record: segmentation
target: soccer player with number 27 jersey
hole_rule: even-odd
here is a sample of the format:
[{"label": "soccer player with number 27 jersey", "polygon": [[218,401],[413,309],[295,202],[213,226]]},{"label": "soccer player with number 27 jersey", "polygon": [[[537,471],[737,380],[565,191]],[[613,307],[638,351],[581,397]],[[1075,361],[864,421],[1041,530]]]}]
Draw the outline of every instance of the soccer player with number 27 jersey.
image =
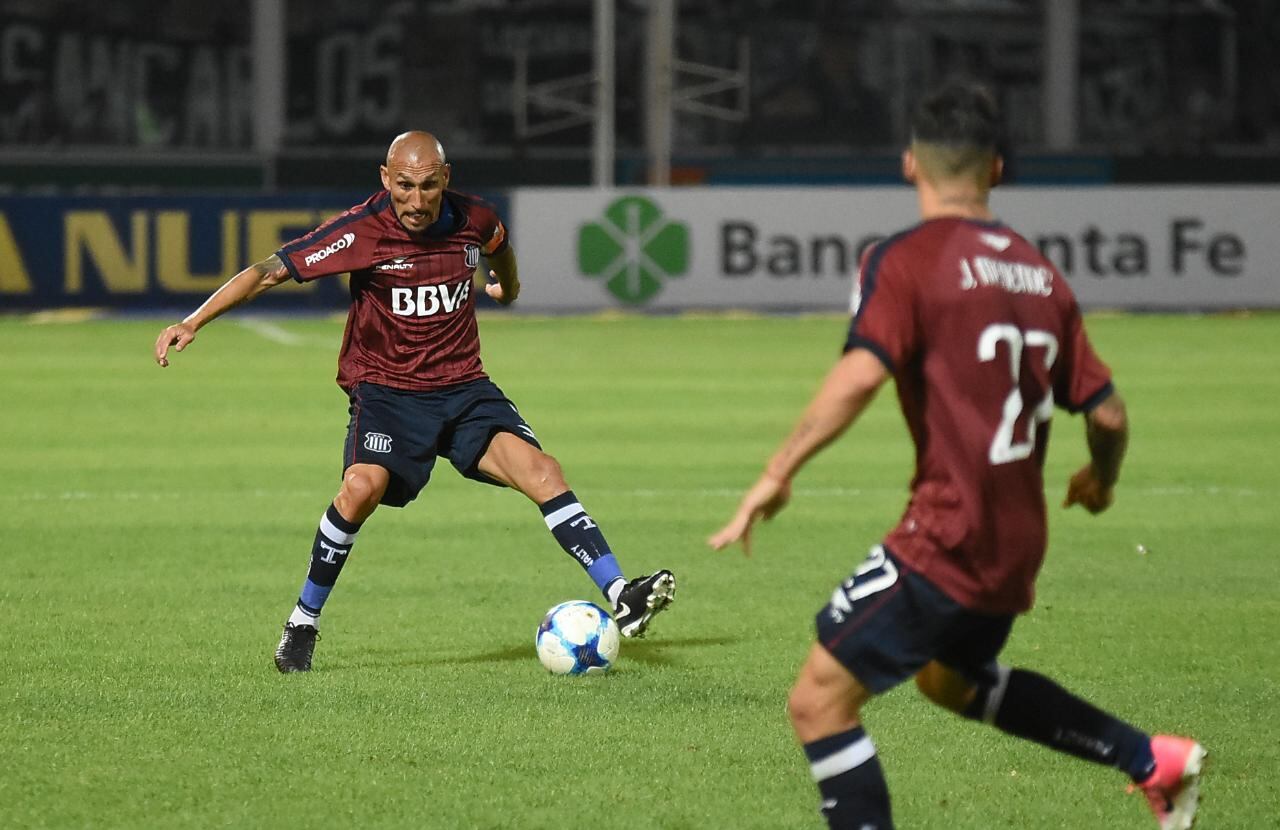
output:
[{"label": "soccer player with number 27 jersey", "polygon": [[502,305],[515,301],[520,289],[515,259],[503,225],[491,206],[448,188],[451,171],[439,142],[428,132],[408,132],[393,140],[381,171],[383,190],[230,279],[186,319],[165,329],[154,344],[157,364],[168,367],[168,349],[185,350],[201,327],[228,310],[291,278],[303,282],[350,272],[351,305],[339,357],[338,384],[349,395],[349,419],[340,491],[321,517],[312,548],[308,573],[275,653],[275,666],[282,672],[310,671],[320,615],[364,522],[380,504],[403,507],[426,485],[437,456],[445,456],[464,477],[518,490],[538,505],[548,528],[563,549],[584,568],[611,605],[623,636],[642,637],[654,616],[674,600],[675,578],[666,570],[627,581],[600,528],[569,487],[555,458],[543,451],[531,427],[483,370],[472,286],[482,256],[490,267],[486,293]]},{"label": "soccer player with number 27 jersey", "polygon": [[1109,508],[1128,436],[1126,409],[1088,339],[1076,301],[1061,275],[1029,242],[991,216],[987,195],[1001,174],[998,113],[992,97],[982,87],[955,84],[924,98],[913,117],[911,146],[903,155],[903,175],[916,187],[923,222],[876,244],[864,256],[854,291],[845,353],[728,524],[708,540],[716,550],[740,540],[746,549],[755,520],[772,518],[790,498],[791,479],[806,461],[850,426],[890,375],[916,449],[916,469],[904,515],[816,616],[817,637],[790,695],[789,714],[822,797],[821,810],[831,828],[887,830],[893,826],[889,795],[874,746],[862,725],[861,708],[871,697],[913,677],[922,694],[947,709],[1065,753],[1122,770],[1145,795],[1162,830],[1186,830],[1194,821],[1204,749],[1192,739],[1168,735],[1150,736],[1072,694],[1042,675],[997,662],[1016,615],[1029,610],[1046,543],[1046,513],[1042,469],[1054,406],[1085,415],[1089,462],[1070,479],[1064,506],[1079,504],[1094,514]]}]

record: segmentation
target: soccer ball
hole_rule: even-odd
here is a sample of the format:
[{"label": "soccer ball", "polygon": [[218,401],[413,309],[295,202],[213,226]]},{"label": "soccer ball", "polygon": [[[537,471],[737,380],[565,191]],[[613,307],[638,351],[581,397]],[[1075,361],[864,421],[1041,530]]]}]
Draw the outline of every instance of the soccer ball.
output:
[{"label": "soccer ball", "polygon": [[588,601],[574,600],[556,605],[547,612],[537,629],[535,642],[538,656],[544,667],[553,674],[562,675],[594,674],[607,672],[617,657],[619,646],[619,630],[615,622],[602,608]]}]

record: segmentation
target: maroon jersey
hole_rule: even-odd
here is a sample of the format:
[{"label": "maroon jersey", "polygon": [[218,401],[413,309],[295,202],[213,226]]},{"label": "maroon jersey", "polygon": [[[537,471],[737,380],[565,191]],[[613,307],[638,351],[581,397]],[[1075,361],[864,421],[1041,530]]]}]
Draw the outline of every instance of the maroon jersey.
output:
[{"label": "maroon jersey", "polygon": [[440,218],[421,234],[410,234],[397,220],[389,193],[382,191],[284,246],[277,254],[295,279],[301,282],[350,271],[351,304],[339,358],[338,385],[349,391],[357,382],[366,381],[406,390],[423,391],[484,378],[471,282],[481,256],[500,252],[507,244],[505,229],[492,208],[476,198],[448,190],[442,198]]},{"label": "maroon jersey", "polygon": [[1055,268],[1029,242],[1001,224],[940,217],[879,242],[865,254],[852,302],[853,314],[846,350],[862,346],[875,354],[895,376],[900,405],[916,447],[916,468],[906,513],[884,541],[893,552],[963,606],[982,613],[1019,613],[1032,607],[1035,580],[1046,547],[1046,515],[1042,472],[1053,405],[1072,411],[1087,411],[1111,393],[1110,373],[1091,348],[1073,292]]}]

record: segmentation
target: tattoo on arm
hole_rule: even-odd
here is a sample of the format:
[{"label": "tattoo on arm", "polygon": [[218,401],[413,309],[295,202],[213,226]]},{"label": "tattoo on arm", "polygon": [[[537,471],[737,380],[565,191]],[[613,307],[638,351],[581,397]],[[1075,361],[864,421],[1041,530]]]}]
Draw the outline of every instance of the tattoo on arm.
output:
[{"label": "tattoo on arm", "polygon": [[801,449],[809,439],[809,435],[814,431],[815,425],[812,417],[804,417],[794,430],[786,444],[784,451],[788,456],[793,456],[799,453]]},{"label": "tattoo on arm", "polygon": [[271,256],[251,266],[258,275],[261,281],[270,285],[276,285],[288,278],[288,271],[277,254],[272,254]]}]

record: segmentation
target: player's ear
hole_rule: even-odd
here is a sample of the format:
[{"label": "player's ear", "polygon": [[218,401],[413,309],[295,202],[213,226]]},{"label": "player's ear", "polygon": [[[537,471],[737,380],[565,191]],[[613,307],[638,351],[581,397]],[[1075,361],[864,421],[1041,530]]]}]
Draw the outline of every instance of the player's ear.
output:
[{"label": "player's ear", "polygon": [[991,167],[990,186],[995,187],[1002,181],[1004,169],[1004,162],[1002,156],[996,155],[993,159]]},{"label": "player's ear", "polygon": [[443,168],[443,187],[447,188],[450,180],[451,174],[451,164],[446,163]]},{"label": "player's ear", "polygon": [[902,174],[905,181],[912,185],[916,184],[917,174],[915,155],[909,147],[902,152]]},{"label": "player's ear", "polygon": [[380,176],[383,187],[390,192],[391,189],[391,183],[388,169],[386,165],[380,165]]}]

